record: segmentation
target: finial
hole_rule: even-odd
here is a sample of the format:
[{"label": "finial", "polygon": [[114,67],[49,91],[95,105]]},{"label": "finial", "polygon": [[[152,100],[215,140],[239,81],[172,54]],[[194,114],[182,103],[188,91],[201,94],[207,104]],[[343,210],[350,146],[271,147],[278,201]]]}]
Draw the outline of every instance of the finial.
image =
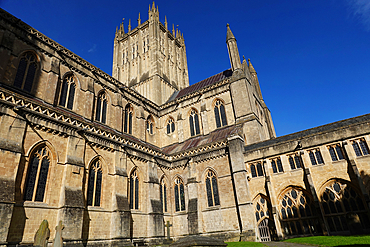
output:
[{"label": "finial", "polygon": [[256,72],[249,58],[248,59],[249,67],[248,65],[250,73],[256,73]]},{"label": "finial", "polygon": [[148,12],[152,11],[151,10],[151,7],[149,3],[149,8]]},{"label": "finial", "polygon": [[173,26],[172,32],[173,36],[175,36],[175,32],[174,23]]},{"label": "finial", "polygon": [[120,30],[122,36],[125,32],[124,31],[124,21],[125,17],[124,19],[123,17],[122,22],[120,25]]},{"label": "finial", "polygon": [[243,54],[243,60],[245,60],[245,56]]},{"label": "finial", "polygon": [[152,7],[152,11],[155,11],[156,10],[155,6],[155,2],[153,1]]},{"label": "finial", "polygon": [[235,38],[232,32],[231,31],[231,30],[228,23],[227,24],[227,34],[226,41],[228,41],[230,39],[235,39]]},{"label": "finial", "polygon": [[129,33],[131,30],[131,19],[129,19],[128,30]]},{"label": "finial", "polygon": [[139,11],[138,22],[138,26],[142,25],[141,24],[140,13]]},{"label": "finial", "polygon": [[168,25],[166,15],[165,17],[165,27],[167,31],[168,29]]},{"label": "finial", "polygon": [[229,27],[229,23],[228,22],[226,26]]}]

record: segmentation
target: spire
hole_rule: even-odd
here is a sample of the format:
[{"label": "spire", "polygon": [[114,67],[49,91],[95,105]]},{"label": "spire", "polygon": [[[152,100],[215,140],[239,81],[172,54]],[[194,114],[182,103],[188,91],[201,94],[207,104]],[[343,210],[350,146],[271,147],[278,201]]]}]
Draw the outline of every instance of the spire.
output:
[{"label": "spire", "polygon": [[229,54],[230,61],[232,70],[234,71],[237,70],[242,69],[239,53],[237,46],[236,40],[229,26],[229,24],[227,24],[227,34],[226,41]]},{"label": "spire", "polygon": [[166,15],[165,17],[165,27],[167,31],[168,29],[168,25]]},{"label": "spire", "polygon": [[142,25],[141,24],[140,12],[139,11],[138,22],[138,26]]},{"label": "spire", "polygon": [[256,72],[249,58],[248,59],[250,73],[256,73]]},{"label": "spire", "polygon": [[128,30],[129,33],[131,30],[131,19],[129,19]]},{"label": "spire", "polygon": [[235,38],[229,26],[229,24],[227,24],[227,34],[226,41],[228,41],[230,39],[235,39]]}]

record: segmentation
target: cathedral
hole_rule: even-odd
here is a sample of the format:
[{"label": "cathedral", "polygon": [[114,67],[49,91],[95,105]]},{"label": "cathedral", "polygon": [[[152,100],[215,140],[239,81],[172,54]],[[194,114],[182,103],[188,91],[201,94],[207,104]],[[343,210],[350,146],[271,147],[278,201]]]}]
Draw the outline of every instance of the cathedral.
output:
[{"label": "cathedral", "polygon": [[63,226],[62,235],[65,246],[130,246],[163,244],[191,235],[212,237],[226,241],[267,241],[300,236],[370,233],[370,174],[370,114],[340,121],[276,138],[270,112],[263,99],[256,71],[251,62],[240,58],[236,40],[229,26],[226,27],[226,44],[231,67],[189,86],[186,50],[183,33],[159,21],[158,6],[150,6],[146,22],[139,19],[136,27],[118,25],[114,38],[112,77],[14,16],[0,8],[0,246],[31,245],[42,221],[47,219],[50,230],[50,244],[56,235],[55,227],[62,221]]}]

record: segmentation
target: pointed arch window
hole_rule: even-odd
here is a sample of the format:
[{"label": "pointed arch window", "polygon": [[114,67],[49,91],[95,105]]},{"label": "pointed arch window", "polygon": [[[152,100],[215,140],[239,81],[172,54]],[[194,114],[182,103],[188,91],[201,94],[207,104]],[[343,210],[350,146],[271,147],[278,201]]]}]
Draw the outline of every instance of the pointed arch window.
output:
[{"label": "pointed arch window", "polygon": [[185,211],[185,199],[184,188],[184,184],[181,178],[177,177],[175,180],[174,186],[175,202],[175,210],[178,211]]},{"label": "pointed arch window", "polygon": [[132,134],[132,126],[133,112],[133,108],[131,104],[128,104],[125,108],[124,125],[124,132],[127,133]]},{"label": "pointed arch window", "polygon": [[137,170],[136,169],[131,173],[130,178],[130,182],[129,186],[130,192],[129,191],[130,201],[130,209],[139,209],[139,179],[137,174]]},{"label": "pointed arch window", "polygon": [[24,195],[24,201],[34,201],[43,202],[46,186],[48,174],[50,163],[50,152],[46,146],[42,146],[35,151],[30,157],[31,157],[28,170],[27,178]]},{"label": "pointed arch window", "polygon": [[160,191],[160,197],[163,210],[163,212],[167,212],[167,185],[164,178],[162,178],[160,185],[161,186]]},{"label": "pointed arch window", "polygon": [[223,102],[221,100],[217,100],[215,103],[214,109],[216,124],[217,128],[219,128],[223,126],[226,126],[227,124],[225,109]]},{"label": "pointed arch window", "polygon": [[192,109],[189,116],[189,121],[191,137],[192,136],[200,134],[199,122],[199,118],[198,113],[196,110]]},{"label": "pointed arch window", "polygon": [[275,158],[277,159],[272,159],[271,162],[272,170],[273,168],[273,173],[280,173],[284,172],[281,160],[280,158]]},{"label": "pointed arch window", "polygon": [[370,229],[370,221],[367,213],[366,205],[361,194],[357,192],[357,190],[349,184],[339,181],[330,181],[325,187],[325,189],[321,196],[321,201],[322,207],[324,211],[324,215],[329,227],[329,232],[339,232],[348,231],[351,227],[350,222],[348,216],[349,213],[357,214],[363,229]]},{"label": "pointed arch window", "polygon": [[218,189],[217,180],[216,176],[214,172],[210,170],[208,170],[206,176],[206,186],[208,205],[209,207],[216,206],[220,205],[219,194]]},{"label": "pointed arch window", "polygon": [[147,118],[146,125],[146,129],[149,134],[152,135],[154,134],[154,120],[152,116],[150,116]]},{"label": "pointed arch window", "polygon": [[167,132],[165,133],[169,134],[173,133],[175,130],[175,124],[174,119],[170,117],[167,121]]},{"label": "pointed arch window", "polygon": [[104,123],[106,123],[107,108],[108,102],[107,97],[105,93],[102,93],[98,95],[97,102],[96,111],[95,120]]},{"label": "pointed arch window", "polygon": [[17,71],[14,82],[14,86],[24,90],[28,92],[31,92],[38,65],[37,59],[34,53],[30,52],[26,52],[21,56]]},{"label": "pointed arch window", "polygon": [[98,159],[91,164],[89,171],[88,178],[87,200],[87,205],[90,206],[100,206],[101,197],[102,177],[102,168],[101,161]]},{"label": "pointed arch window", "polygon": [[62,83],[61,94],[60,93],[59,105],[60,105],[67,108],[71,110],[73,109],[73,105],[75,93],[76,85],[76,81],[75,77],[71,74],[65,77]]}]

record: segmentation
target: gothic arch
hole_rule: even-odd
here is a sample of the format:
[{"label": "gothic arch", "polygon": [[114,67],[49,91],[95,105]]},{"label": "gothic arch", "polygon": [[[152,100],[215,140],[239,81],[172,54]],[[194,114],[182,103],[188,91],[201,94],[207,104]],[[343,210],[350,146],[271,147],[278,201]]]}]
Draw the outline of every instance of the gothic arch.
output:
[{"label": "gothic arch", "polygon": [[89,206],[102,207],[103,203],[104,195],[104,190],[107,178],[106,174],[108,173],[107,166],[105,162],[101,156],[94,156],[88,164],[88,168],[86,172],[86,205]]},{"label": "gothic arch", "polygon": [[147,132],[151,135],[154,135],[155,133],[155,121],[153,116],[151,115],[149,115],[146,120],[146,128],[145,128]]},{"label": "gothic arch", "polygon": [[173,188],[174,204],[175,208],[174,209],[175,212],[186,211],[186,198],[185,187],[185,183],[181,176],[179,175],[175,175],[173,178],[172,184],[171,188]]},{"label": "gothic arch", "polygon": [[174,132],[175,130],[175,121],[173,117],[172,116],[168,116],[165,122],[165,130],[166,134],[170,134]]},{"label": "gothic arch", "polygon": [[128,193],[129,205],[130,209],[134,209],[136,210],[140,209],[141,197],[141,193],[143,182],[142,184],[143,177],[140,173],[138,167],[134,166],[131,170],[129,174],[128,183]]},{"label": "gothic arch", "polygon": [[160,178],[160,199],[162,206],[163,213],[164,212],[168,212],[171,204],[170,203],[169,197],[171,189],[170,190],[169,182],[166,175],[164,173]]},{"label": "gothic arch", "polygon": [[192,107],[188,112],[188,116],[190,132],[190,136],[195,136],[200,134],[200,115],[197,109],[196,109]]},{"label": "gothic arch", "polygon": [[357,218],[361,225],[362,229],[370,229],[370,222],[367,205],[361,192],[357,187],[350,182],[343,179],[334,178],[326,181],[320,189],[319,198],[321,207],[326,221],[329,228],[329,232],[334,233],[348,232],[352,227],[352,218]]},{"label": "gothic arch", "polygon": [[203,171],[202,178],[202,184],[204,184],[204,188],[203,191],[205,191],[205,195],[207,202],[207,207],[219,206],[220,205],[220,201],[219,184],[219,180],[218,175],[214,168],[210,167],[208,167]]},{"label": "gothic arch", "polygon": [[132,132],[134,121],[135,116],[134,113],[134,108],[132,104],[131,103],[127,103],[124,109],[123,124],[123,132],[130,134],[132,134]]},{"label": "gothic arch", "polygon": [[111,102],[110,95],[109,95],[107,90],[103,89],[101,89],[96,96],[95,106],[94,111],[94,120],[100,122],[104,124],[108,124],[108,123],[109,117],[108,119],[110,109],[109,104],[110,106],[109,102]]},{"label": "gothic arch", "polygon": [[57,105],[62,106],[72,110],[77,108],[76,106],[78,102],[78,96],[80,87],[80,83],[78,78],[76,74],[71,71],[69,71],[64,74],[62,78],[63,79],[58,82],[59,83],[58,90],[56,94],[57,100]]},{"label": "gothic arch", "polygon": [[13,80],[13,86],[29,93],[32,93],[35,87],[41,68],[40,56],[36,51],[32,50],[26,50],[21,52],[16,60],[15,68],[16,66],[15,76]]}]

